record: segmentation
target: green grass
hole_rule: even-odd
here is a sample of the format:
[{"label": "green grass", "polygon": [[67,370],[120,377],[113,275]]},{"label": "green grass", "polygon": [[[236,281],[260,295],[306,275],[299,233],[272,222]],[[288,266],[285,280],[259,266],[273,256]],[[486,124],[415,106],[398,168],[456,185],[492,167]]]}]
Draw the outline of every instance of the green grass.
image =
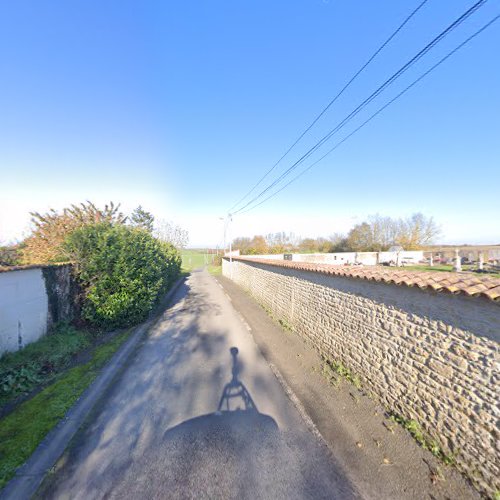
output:
[{"label": "green grass", "polygon": [[36,342],[30,344],[20,351],[6,354],[0,358],[0,408],[19,397],[28,394],[35,388],[51,381],[61,371],[68,367],[74,355],[90,346],[95,339],[94,335],[86,331],[80,331],[66,324],[58,324],[53,331]]},{"label": "green grass", "polygon": [[[391,269],[398,270],[407,270],[426,271],[449,272],[453,272],[453,265],[436,265],[432,266],[426,265],[407,265],[400,267],[391,267]],[[474,276],[482,276],[493,277],[500,278],[500,273],[473,273]],[[478,266],[466,265],[462,265],[462,271],[470,271],[475,270]]]},{"label": "green grass", "polygon": [[85,364],[72,368],[58,375],[55,381],[31,399],[21,404],[11,413],[0,420],[0,488],[2,488],[14,474],[17,468],[27,460],[46,435],[66,413],[97,376],[100,370],[128,337],[132,329],[113,337],[110,341],[95,348],[90,361]]},{"label": "green grass", "polygon": [[406,265],[396,269],[402,270],[400,269],[409,270],[432,271],[436,271],[453,272],[453,266],[451,265],[436,265],[432,266],[426,265]]},{"label": "green grass", "polygon": [[181,255],[182,259],[182,270],[188,272],[192,271],[205,266],[205,254],[197,250],[183,250]]},{"label": "green grass", "polygon": [[222,266],[208,265],[207,270],[208,268],[209,273],[215,276],[223,274],[222,273]]},{"label": "green grass", "polygon": [[222,269],[220,265],[218,266],[212,264],[212,255],[206,255],[203,251],[195,250],[183,250],[182,255],[182,272],[190,272],[197,269],[207,266],[207,270],[214,275],[219,275],[222,273]]}]

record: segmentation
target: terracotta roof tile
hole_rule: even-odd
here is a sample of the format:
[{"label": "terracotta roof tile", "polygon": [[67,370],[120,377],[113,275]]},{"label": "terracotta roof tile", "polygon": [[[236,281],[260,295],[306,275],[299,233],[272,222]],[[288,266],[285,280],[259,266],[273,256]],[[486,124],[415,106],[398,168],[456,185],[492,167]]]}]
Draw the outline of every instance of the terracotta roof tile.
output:
[{"label": "terracotta roof tile", "polygon": [[369,266],[344,266],[291,261],[272,260],[241,257],[233,257],[234,260],[244,261],[308,271],[319,272],[325,274],[370,280],[380,282],[393,283],[398,285],[413,286],[432,289],[438,292],[446,292],[454,294],[462,294],[466,296],[482,296],[500,303],[500,279],[487,276],[437,271],[411,271],[403,269],[392,270],[388,268]]}]

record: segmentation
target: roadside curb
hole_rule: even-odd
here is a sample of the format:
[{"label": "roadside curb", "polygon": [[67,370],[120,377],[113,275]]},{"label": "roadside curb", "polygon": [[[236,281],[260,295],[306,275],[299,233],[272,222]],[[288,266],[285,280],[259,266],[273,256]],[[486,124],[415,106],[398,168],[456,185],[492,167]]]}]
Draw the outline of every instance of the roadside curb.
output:
[{"label": "roadside curb", "polygon": [[[101,372],[67,413],[45,437],[27,461],[17,470],[15,475],[0,492],[0,500],[17,500],[21,498],[31,498],[41,483],[47,473],[54,465],[63,453],[71,440],[83,423],[100,398],[110,386],[116,376],[125,365],[144,335],[158,319],[159,314],[155,314],[145,322],[139,325],[106,365]],[[175,293],[185,278],[181,277],[174,284],[162,301],[163,305],[167,308]]]}]

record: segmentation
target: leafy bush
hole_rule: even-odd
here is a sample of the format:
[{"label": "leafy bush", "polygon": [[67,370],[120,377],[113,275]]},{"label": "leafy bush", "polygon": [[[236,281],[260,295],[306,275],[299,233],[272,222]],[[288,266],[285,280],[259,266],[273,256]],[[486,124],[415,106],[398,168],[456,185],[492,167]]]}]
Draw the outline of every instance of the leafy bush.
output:
[{"label": "leafy bush", "polygon": [[0,246],[0,266],[13,266],[21,264],[21,245],[12,245],[10,246]]},{"label": "leafy bush", "polygon": [[85,290],[85,301],[83,307],[83,317],[93,324],[103,328],[122,327],[138,323],[146,317],[163,293],[167,291],[179,274],[181,262],[180,255],[172,245],[160,241],[144,230],[121,225],[112,225],[108,223],[101,223],[86,226],[76,230],[67,238],[65,247],[75,265],[75,271]]}]

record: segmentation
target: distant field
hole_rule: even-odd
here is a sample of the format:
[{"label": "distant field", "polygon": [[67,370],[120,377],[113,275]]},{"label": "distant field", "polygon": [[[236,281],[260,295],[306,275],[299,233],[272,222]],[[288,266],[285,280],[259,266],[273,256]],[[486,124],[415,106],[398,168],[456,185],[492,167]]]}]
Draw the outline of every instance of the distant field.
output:
[{"label": "distant field", "polygon": [[205,266],[205,255],[197,250],[183,250],[181,255],[182,257],[182,270],[188,272],[192,271]]},{"label": "distant field", "polygon": [[190,272],[196,269],[202,268],[206,265],[209,272],[214,275],[221,274],[221,266],[215,266],[211,264],[211,256],[204,253],[198,250],[183,250],[181,254],[182,260],[182,272]]}]

